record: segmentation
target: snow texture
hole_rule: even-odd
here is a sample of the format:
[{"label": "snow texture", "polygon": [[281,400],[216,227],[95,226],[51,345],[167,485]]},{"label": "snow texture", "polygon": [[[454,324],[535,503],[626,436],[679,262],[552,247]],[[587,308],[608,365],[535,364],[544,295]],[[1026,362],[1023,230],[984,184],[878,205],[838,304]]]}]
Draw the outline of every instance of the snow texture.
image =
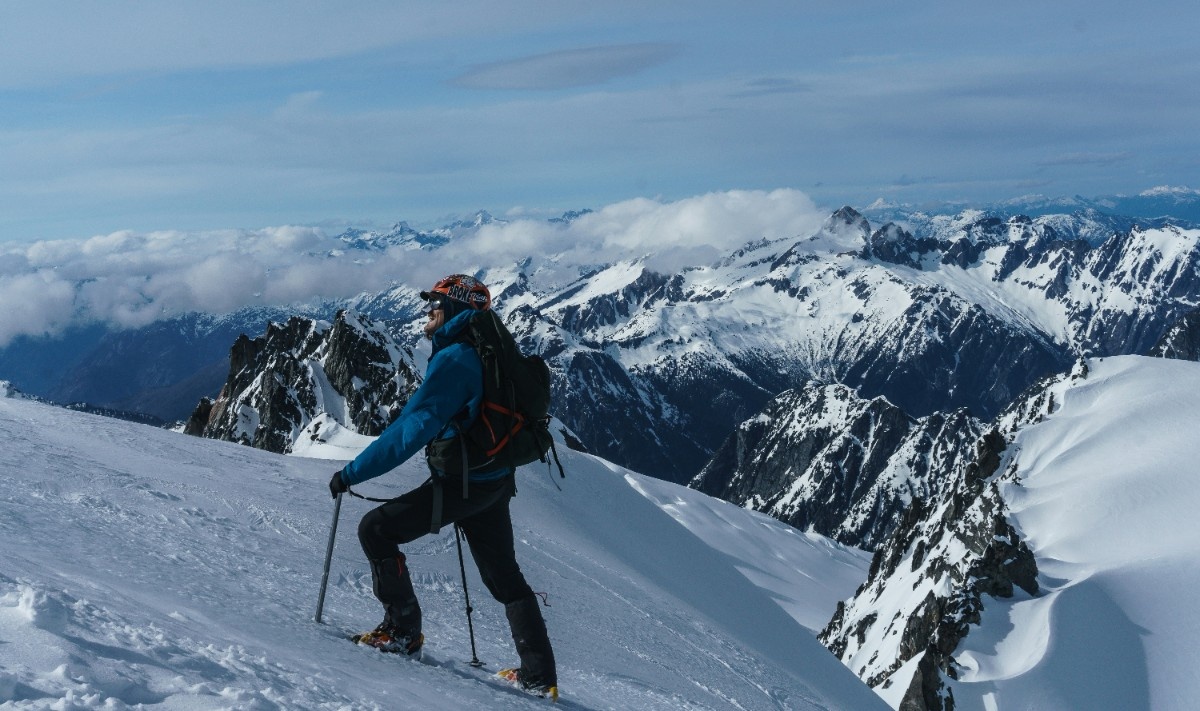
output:
[{"label": "snow texture", "polygon": [[[469,647],[452,532],[425,538],[406,548],[425,613],[428,654],[421,664],[350,645],[342,636],[374,626],[381,614],[353,528],[368,505],[348,499],[343,505],[322,626],[312,621],[333,507],[325,485],[337,462],[282,455],[52,407],[26,399],[0,398],[0,441],[5,442],[0,505],[0,707],[16,709],[451,709],[544,708],[544,702],[487,680],[488,673],[516,661],[501,606],[491,601],[468,562],[481,673],[468,667]],[[560,446],[568,473],[560,492],[536,466],[523,471],[513,507],[519,558],[534,588],[549,595],[545,613],[559,662],[564,709],[870,709],[884,704],[816,641],[811,630],[866,572],[863,555],[689,490],[648,479]],[[364,495],[393,496],[423,479],[421,461],[362,487]],[[312,451],[326,457],[362,443],[348,438]]]},{"label": "snow texture", "polygon": [[1149,709],[1173,711],[1194,710],[1200,687],[1195,641],[1200,624],[1194,593],[1200,584],[1200,477],[1196,477],[1194,435],[1200,425],[1200,363],[1129,356],[1088,361],[1087,379],[1064,379],[1054,389],[1055,410],[1039,423],[1020,430],[1014,442],[1018,450],[1010,467],[1017,478],[1001,485],[1013,522],[1037,557],[1041,594],[987,602],[981,628],[972,631],[954,655],[963,668],[959,682],[951,682],[957,709]]}]

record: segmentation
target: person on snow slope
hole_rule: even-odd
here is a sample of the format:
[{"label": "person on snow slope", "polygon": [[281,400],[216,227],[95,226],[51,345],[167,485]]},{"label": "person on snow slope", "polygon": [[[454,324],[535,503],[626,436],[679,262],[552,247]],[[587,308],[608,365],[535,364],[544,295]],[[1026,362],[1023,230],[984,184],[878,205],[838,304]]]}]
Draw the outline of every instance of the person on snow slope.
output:
[{"label": "person on snow slope", "polygon": [[[391,652],[415,655],[424,643],[420,609],[404,554],[398,549],[445,524],[457,524],[465,536],[485,587],[504,607],[521,664],[507,676],[532,692],[558,692],[553,652],[538,601],[516,562],[509,502],[516,491],[513,467],[470,472],[465,497],[463,477],[437,467],[438,462],[430,459],[431,478],[405,494],[366,513],[358,528],[360,542],[370,564],[374,594],[384,606],[384,620],[372,631],[359,636],[356,641]],[[387,473],[433,442],[426,452],[451,449],[445,441],[461,436],[478,415],[483,395],[483,367],[478,353],[462,338],[471,319],[492,305],[487,286],[471,276],[455,274],[438,281],[430,291],[420,293],[428,306],[424,333],[433,343],[425,378],[397,418],[372,444],[332,477],[329,487],[334,497],[360,483]]]}]

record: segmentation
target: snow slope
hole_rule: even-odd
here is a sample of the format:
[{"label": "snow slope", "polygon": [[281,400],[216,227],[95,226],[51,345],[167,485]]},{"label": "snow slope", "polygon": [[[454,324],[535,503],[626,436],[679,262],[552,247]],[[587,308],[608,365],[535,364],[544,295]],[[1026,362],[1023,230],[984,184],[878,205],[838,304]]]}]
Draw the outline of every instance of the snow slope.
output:
[{"label": "snow slope", "polygon": [[1059,407],[1042,422],[1019,431],[1010,468],[1018,478],[1002,487],[1014,521],[1036,556],[1042,592],[1034,599],[1020,592],[1011,601],[989,600],[979,629],[973,629],[954,655],[965,670],[952,686],[958,709],[1152,709],[1166,711],[1194,709],[1200,694],[1200,672],[1196,650],[1200,621],[1195,595],[1200,586],[1200,481],[1194,442],[1200,422],[1200,363],[1129,356],[1090,361],[1087,379],[1059,383],[1053,396]]},{"label": "snow slope", "polygon": [[[0,706],[17,709],[384,709],[543,708],[545,703],[484,680],[464,662],[470,655],[453,534],[449,529],[406,548],[426,617],[427,664],[416,663],[350,645],[341,635],[373,626],[381,615],[353,532],[367,505],[352,499],[344,502],[322,627],[312,621],[331,515],[325,484],[336,463],[291,457],[8,398],[0,401],[0,664]],[[686,489],[639,477],[606,462],[562,449],[568,474],[560,493],[536,467],[522,472],[514,509],[519,557],[534,589],[548,594],[547,621],[559,660],[564,709],[863,709],[883,707],[880,701],[814,639],[811,631],[864,575],[865,557]],[[515,661],[501,607],[489,598],[468,562],[479,656],[491,671]],[[367,495],[393,495],[422,480],[421,463],[414,462],[362,488]]]}]

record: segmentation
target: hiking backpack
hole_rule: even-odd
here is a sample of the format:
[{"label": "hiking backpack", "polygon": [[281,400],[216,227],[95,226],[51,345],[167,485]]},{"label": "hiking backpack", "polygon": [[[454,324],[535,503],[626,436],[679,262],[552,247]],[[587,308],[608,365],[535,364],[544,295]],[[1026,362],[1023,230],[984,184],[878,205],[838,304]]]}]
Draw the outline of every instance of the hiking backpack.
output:
[{"label": "hiking backpack", "polygon": [[[489,309],[477,313],[465,329],[462,339],[474,348],[480,359],[483,371],[483,398],[475,422],[459,430],[466,436],[435,440],[427,450],[428,464],[444,473],[463,471],[465,479],[469,471],[492,471],[505,467],[516,467],[536,461],[547,462],[547,452],[552,450],[553,440],[549,430],[550,384],[549,368],[540,356],[522,354],[511,334],[495,312]],[[565,476],[559,463],[560,476]]]}]

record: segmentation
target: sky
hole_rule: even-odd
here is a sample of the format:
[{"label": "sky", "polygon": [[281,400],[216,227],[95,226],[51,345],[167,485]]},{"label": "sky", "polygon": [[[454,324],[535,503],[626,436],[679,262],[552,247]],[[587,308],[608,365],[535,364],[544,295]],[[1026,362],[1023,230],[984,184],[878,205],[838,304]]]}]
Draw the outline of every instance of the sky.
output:
[{"label": "sky", "polygon": [[253,229],[280,226],[386,225],[404,219],[425,227],[484,208],[498,215],[547,215],[644,198],[673,201],[729,190],[798,190],[820,205],[937,200],[992,201],[1036,193],[1050,196],[1132,194],[1158,185],[1200,185],[1200,56],[1194,51],[1200,8],[1195,2],[913,3],[864,2],[454,2],[49,2],[0,5],[0,242],[77,239],[123,231]]}]

